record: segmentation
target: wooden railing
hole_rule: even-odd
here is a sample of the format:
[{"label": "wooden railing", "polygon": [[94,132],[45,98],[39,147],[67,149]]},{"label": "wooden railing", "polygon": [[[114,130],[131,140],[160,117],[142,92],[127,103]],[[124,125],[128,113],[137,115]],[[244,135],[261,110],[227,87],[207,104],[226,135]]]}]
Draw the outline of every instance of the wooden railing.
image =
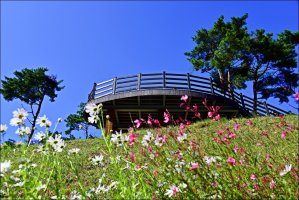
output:
[{"label": "wooden railing", "polygon": [[[143,74],[139,73],[139,74],[130,76],[122,77],[116,77],[112,79],[99,83],[94,83],[93,89],[88,96],[88,101],[89,101],[103,97],[107,95],[111,95],[131,91],[145,90],[152,89],[172,89],[185,90],[204,93],[210,94],[218,96],[223,96],[230,99],[234,101],[238,104],[240,108],[248,112],[248,113],[252,113],[254,109],[253,108],[254,103],[253,99],[241,93],[238,93],[232,90],[227,91],[225,92],[216,86],[216,83],[210,78],[201,77],[189,74],[178,74],[162,72],[162,73]],[[290,113],[267,103],[258,101],[257,104],[257,114],[262,116],[267,115],[275,115],[286,114]]]}]

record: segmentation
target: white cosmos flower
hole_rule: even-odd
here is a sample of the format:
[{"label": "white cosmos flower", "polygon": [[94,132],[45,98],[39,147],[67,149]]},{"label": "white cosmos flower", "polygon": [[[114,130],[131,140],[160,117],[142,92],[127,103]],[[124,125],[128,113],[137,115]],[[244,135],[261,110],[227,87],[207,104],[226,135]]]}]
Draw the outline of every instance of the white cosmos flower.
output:
[{"label": "white cosmos flower", "polygon": [[0,133],[2,133],[6,131],[8,127],[4,124],[1,124],[0,127]]},{"label": "white cosmos flower", "polygon": [[6,161],[0,163],[0,172],[3,173],[4,173],[9,171],[11,167],[11,161],[10,160],[6,160]]},{"label": "white cosmos flower", "polygon": [[46,136],[43,132],[39,132],[35,134],[34,139],[39,140],[37,141],[41,141],[46,138],[44,137]]},{"label": "white cosmos flower", "polygon": [[24,184],[24,180],[23,182],[19,182],[13,185],[13,187],[22,187]]},{"label": "white cosmos flower", "polygon": [[103,164],[103,157],[104,159],[103,155],[98,155],[100,156],[94,156],[96,157],[92,158],[92,163],[93,165],[97,165],[102,166]]},{"label": "white cosmos flower", "polygon": [[178,192],[181,192],[180,188],[175,186],[175,185],[171,186],[170,186],[168,190],[167,189],[165,195],[169,197],[175,196]]},{"label": "white cosmos flower", "polygon": [[81,194],[80,193],[76,191],[72,191],[70,194],[70,200],[81,200],[82,198]]},{"label": "white cosmos flower", "polygon": [[31,129],[28,127],[21,127],[17,129],[16,133],[20,136],[29,135],[31,133]]},{"label": "white cosmos flower", "polygon": [[16,118],[24,120],[26,120],[26,119],[28,115],[27,111],[22,108],[20,110],[18,107],[17,111],[13,111],[13,117]]},{"label": "white cosmos flower", "polygon": [[152,141],[154,138],[152,133],[148,131],[146,135],[145,134],[142,140],[142,145],[146,147],[149,145],[150,141]]},{"label": "white cosmos flower", "polygon": [[71,149],[67,152],[70,154],[78,154],[80,150],[79,148],[72,148],[74,149]]},{"label": "white cosmos flower", "polygon": [[65,146],[64,140],[61,139],[61,135],[58,134],[58,135],[53,136],[55,137],[51,136],[49,137],[48,142],[56,152],[62,152],[62,151]]},{"label": "white cosmos flower", "polygon": [[20,110],[19,108],[15,111],[13,111],[13,117],[10,121],[10,125],[13,126],[18,126],[24,124],[24,122],[26,119],[28,115],[27,111],[22,108]]},{"label": "white cosmos flower", "polygon": [[44,127],[48,128],[52,125],[51,120],[50,122],[46,116],[45,114],[43,117],[39,117],[36,121],[37,122],[35,123],[40,125],[40,127]]},{"label": "white cosmos flower", "polygon": [[285,175],[290,171],[291,171],[292,167],[291,163],[290,165],[285,165],[285,169],[281,172],[280,171],[280,176],[284,176]]},{"label": "white cosmos flower", "polygon": [[129,140],[129,137],[127,135],[123,134],[122,135],[122,130],[120,130],[120,132],[115,131],[115,134],[112,134],[111,137],[111,142],[117,145],[117,146],[121,146]]},{"label": "white cosmos flower", "polygon": [[205,162],[209,165],[212,163],[217,161],[217,157],[209,156],[204,156],[204,158]]},{"label": "white cosmos flower", "polygon": [[177,140],[180,142],[182,142],[187,139],[187,134],[185,133],[181,133],[183,134],[179,133],[178,137],[177,135]]},{"label": "white cosmos flower", "polygon": [[88,122],[92,124],[97,123],[98,120],[99,122],[99,116],[95,115],[88,117]]},{"label": "white cosmos flower", "polygon": [[88,112],[90,116],[94,116],[99,114],[102,107],[102,104],[99,104],[97,105],[93,103],[89,103],[85,106],[85,110],[87,114]]}]

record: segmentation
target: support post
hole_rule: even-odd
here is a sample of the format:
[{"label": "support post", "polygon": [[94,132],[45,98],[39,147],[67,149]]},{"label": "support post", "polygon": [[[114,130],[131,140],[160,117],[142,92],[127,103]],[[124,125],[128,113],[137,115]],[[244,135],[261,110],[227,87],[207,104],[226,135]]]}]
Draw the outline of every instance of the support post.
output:
[{"label": "support post", "polygon": [[190,79],[190,75],[191,74],[187,73],[187,77],[188,89],[191,90],[191,84]]},{"label": "support post", "polygon": [[212,78],[210,76],[210,82],[211,92],[214,96],[214,91],[213,82]]},{"label": "support post", "polygon": [[112,93],[115,94],[116,92],[116,84],[117,78],[116,76],[113,80],[113,89]]},{"label": "support post", "polygon": [[115,120],[115,113],[114,109],[109,109],[107,112],[105,126],[105,131],[106,135],[108,135],[112,134],[113,130],[114,132]]},{"label": "support post", "polygon": [[267,103],[266,102],[265,100],[264,102],[264,106],[266,110],[267,116],[270,116],[270,114]]},{"label": "support post", "polygon": [[243,109],[244,108],[245,110],[245,105],[243,95],[244,94],[240,93],[240,97]]},{"label": "support post", "polygon": [[138,75],[137,90],[140,90],[141,82],[141,78],[142,74],[140,72]]},{"label": "support post", "polygon": [[163,88],[166,88],[166,74],[164,70],[163,73]]}]

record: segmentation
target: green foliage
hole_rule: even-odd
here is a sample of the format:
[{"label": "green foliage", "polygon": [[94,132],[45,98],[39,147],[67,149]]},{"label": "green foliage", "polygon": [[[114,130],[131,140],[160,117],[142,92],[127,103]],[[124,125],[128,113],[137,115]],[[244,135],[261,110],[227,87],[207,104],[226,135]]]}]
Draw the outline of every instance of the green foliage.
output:
[{"label": "green foliage", "polygon": [[[182,142],[175,140],[180,127],[169,127],[161,129],[142,129],[135,132],[138,136],[134,145],[117,146],[113,144],[109,145],[110,137],[100,139],[74,140],[66,142],[66,148],[61,152],[53,152],[49,150],[45,153],[37,152],[38,146],[33,144],[27,148],[23,145],[17,147],[1,146],[1,155],[0,162],[7,160],[12,160],[11,170],[1,177],[0,188],[7,193],[1,198],[25,199],[42,197],[49,198],[55,196],[59,199],[65,198],[70,199],[74,197],[73,192],[77,191],[85,199],[166,199],[166,191],[170,186],[185,183],[186,187],[171,198],[178,199],[205,199],[209,198],[238,199],[267,199],[271,198],[284,199],[298,199],[298,178],[297,135],[298,129],[297,116],[289,115],[282,118],[276,117],[262,117],[247,119],[243,118],[230,120],[222,120],[218,121],[206,120],[195,123],[186,128],[187,140]],[[161,147],[155,145],[154,139],[149,143],[149,147],[144,147],[141,143],[143,136],[149,131],[157,135],[161,134],[167,136],[167,142]],[[91,188],[98,189],[109,185],[114,181],[118,181],[117,187],[106,192],[91,193]],[[227,144],[215,142],[220,139],[229,132],[234,132],[237,137]],[[102,165],[93,165],[91,161],[97,155],[104,155]],[[292,165],[292,169],[284,175],[280,175],[286,165]],[[79,154],[68,154],[68,150],[74,148],[80,148]],[[204,156],[217,158],[215,162],[207,163]],[[231,165],[226,161],[230,157],[236,159],[236,165]],[[199,169],[191,170],[191,163],[199,163]],[[130,153],[136,153],[135,161],[131,162]],[[287,132],[286,138],[282,140],[281,135],[283,131]],[[19,182],[24,182],[24,187],[14,186]],[[37,190],[41,184],[45,185],[45,189]],[[237,123],[241,127],[237,130],[233,129]],[[256,179],[251,179],[252,174],[256,175]],[[271,181],[276,181],[271,189]],[[17,169],[20,173],[11,173]],[[156,152],[155,158],[150,156]]]},{"label": "green foliage", "polygon": [[222,15],[210,30],[202,29],[198,30],[196,36],[192,38],[196,44],[195,48],[191,51],[185,53],[189,60],[193,65],[194,69],[204,72],[209,72],[219,86],[225,90],[231,83],[234,88],[242,89],[246,88],[246,81],[253,81],[252,91],[253,90],[255,104],[254,106],[256,111],[256,103],[258,98],[267,99],[270,97],[278,98],[280,102],[288,102],[288,97],[294,93],[295,89],[298,85],[299,76],[297,70],[297,54],[294,49],[298,45],[299,39],[299,32],[293,32],[286,30],[279,34],[277,38],[273,37],[273,33],[267,33],[262,29],[249,33],[246,26],[246,21],[248,14],[238,18],[233,17],[230,22],[224,22],[224,18]]},{"label": "green foliage", "polygon": [[65,87],[59,84],[63,81],[57,81],[55,76],[51,76],[44,74],[49,70],[45,68],[29,69],[25,68],[20,71],[14,71],[15,78],[10,78],[5,76],[5,80],[2,80],[2,87],[0,90],[5,100],[10,101],[15,100],[13,99],[18,99],[30,105],[36,105],[43,101],[44,97],[47,96],[49,97],[51,102],[54,102],[57,96],[56,92],[61,90]]},{"label": "green foliage", "polygon": [[222,16],[218,19],[213,28],[209,30],[203,29],[198,30],[196,36],[192,38],[196,42],[196,47],[191,51],[185,53],[189,60],[193,65],[196,70],[200,70],[203,72],[207,72],[219,75],[220,80],[222,84],[227,85],[229,83],[233,83],[234,86],[238,88],[244,88],[247,86],[244,84],[245,78],[244,69],[248,68],[248,63],[244,61],[243,57],[244,55],[244,48],[248,44],[249,36],[246,25],[246,20],[248,15],[247,14],[239,18],[233,17],[231,22],[224,22],[224,17]]},{"label": "green foliage", "polygon": [[83,113],[84,115],[84,110],[86,103],[79,103],[81,104],[77,107],[79,108],[76,114],[71,114],[67,117],[65,121],[66,123],[66,127],[68,127],[68,128],[65,132],[66,135],[71,135],[71,132],[75,130],[78,131],[82,130],[85,132],[86,140],[88,137],[88,131],[89,125],[87,121],[84,118]]},{"label": "green foliage", "polygon": [[31,132],[28,139],[29,143],[35,130],[36,121],[39,115],[41,108],[43,102],[45,97],[48,96],[50,101],[54,102],[57,95],[56,91],[60,91],[65,87],[60,85],[62,80],[58,81],[55,76],[45,74],[49,70],[46,68],[29,69],[25,68],[20,71],[15,71],[14,73],[15,77],[11,78],[5,76],[5,80],[1,80],[2,84],[2,89],[1,87],[0,92],[3,96],[5,100],[10,101],[15,100],[13,99],[18,99],[24,102],[30,106],[32,116],[32,120],[29,120],[31,124]]}]

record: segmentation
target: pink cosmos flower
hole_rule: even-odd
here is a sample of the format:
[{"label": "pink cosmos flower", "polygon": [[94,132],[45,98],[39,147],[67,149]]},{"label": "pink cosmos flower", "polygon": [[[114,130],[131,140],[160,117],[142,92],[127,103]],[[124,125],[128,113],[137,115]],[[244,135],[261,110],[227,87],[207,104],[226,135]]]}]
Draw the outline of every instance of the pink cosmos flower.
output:
[{"label": "pink cosmos flower", "polygon": [[236,164],[236,160],[234,158],[230,157],[227,159],[227,161],[230,165],[235,166]]},{"label": "pink cosmos flower", "polygon": [[191,163],[191,170],[195,170],[199,168],[199,165],[196,161],[196,163]]},{"label": "pink cosmos flower", "polygon": [[286,131],[282,131],[281,136],[282,139],[285,139],[287,135],[287,132]]},{"label": "pink cosmos flower", "polygon": [[233,132],[229,132],[228,134],[228,138],[232,139],[236,138],[236,134]]},{"label": "pink cosmos flower", "polygon": [[245,165],[245,160],[239,160],[239,162],[241,166]]},{"label": "pink cosmos flower", "polygon": [[246,123],[248,126],[252,126],[253,124],[253,123],[249,118]]},{"label": "pink cosmos flower", "polygon": [[130,153],[130,160],[133,162],[135,162],[136,154],[134,153]]},{"label": "pink cosmos flower", "polygon": [[133,133],[129,134],[129,144],[130,146],[134,144],[137,137],[137,135]]},{"label": "pink cosmos flower", "polygon": [[299,101],[299,92],[295,92],[297,93],[293,94],[293,96],[298,103]]},{"label": "pink cosmos flower", "polygon": [[139,128],[142,124],[144,120],[140,119],[142,120],[139,119],[137,119],[134,121],[136,128]]},{"label": "pink cosmos flower", "polygon": [[233,149],[235,153],[237,153],[239,148],[237,147],[239,146],[235,146]]},{"label": "pink cosmos flower", "polygon": [[171,121],[171,117],[169,112],[167,111],[165,112],[164,113],[164,123],[166,123],[166,124],[170,122]]},{"label": "pink cosmos flower", "polygon": [[270,188],[273,189],[276,187],[276,182],[272,179],[270,183]]},{"label": "pink cosmos flower", "polygon": [[254,190],[257,191],[260,189],[259,185],[257,184],[254,185]]},{"label": "pink cosmos flower", "polygon": [[256,180],[256,175],[255,174],[251,174],[250,179],[252,180]]},{"label": "pink cosmos flower", "polygon": [[237,122],[234,126],[234,130],[239,130],[240,128],[240,124],[238,123]]},{"label": "pink cosmos flower", "polygon": [[177,193],[181,191],[179,187],[177,187],[175,185],[171,186],[170,186],[168,190],[167,189],[165,195],[167,195],[169,197],[175,196]]},{"label": "pink cosmos flower", "polygon": [[186,103],[187,103],[188,97],[189,96],[185,95],[181,97],[181,100],[185,102]]}]

